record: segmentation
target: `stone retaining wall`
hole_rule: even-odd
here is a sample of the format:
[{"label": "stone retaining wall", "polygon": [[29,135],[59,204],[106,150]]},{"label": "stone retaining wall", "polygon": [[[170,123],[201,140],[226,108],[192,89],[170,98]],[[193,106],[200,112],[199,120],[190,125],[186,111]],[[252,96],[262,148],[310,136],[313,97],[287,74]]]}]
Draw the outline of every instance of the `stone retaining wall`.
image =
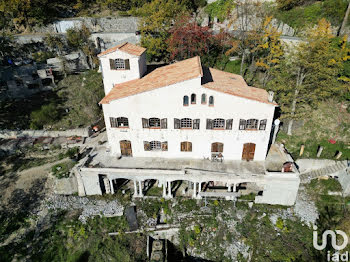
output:
[{"label": "stone retaining wall", "polygon": [[62,137],[78,136],[85,137],[89,137],[91,134],[91,128],[81,128],[79,129],[72,129],[63,131],[59,131],[37,130],[22,130],[18,131],[12,130],[0,130],[0,138],[5,139],[15,139],[21,137]]}]

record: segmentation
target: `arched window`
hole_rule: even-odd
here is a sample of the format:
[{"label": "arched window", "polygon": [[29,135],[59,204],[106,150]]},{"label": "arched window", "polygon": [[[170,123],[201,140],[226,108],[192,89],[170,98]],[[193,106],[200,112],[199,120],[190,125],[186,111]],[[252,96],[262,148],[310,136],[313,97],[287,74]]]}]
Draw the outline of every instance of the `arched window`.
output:
[{"label": "arched window", "polygon": [[224,129],[225,125],[225,120],[223,119],[214,119],[213,122],[213,128],[216,129]]},{"label": "arched window", "polygon": [[216,143],[212,143],[211,146],[211,152],[223,153],[221,152],[223,152],[223,148],[224,144],[223,143],[215,142]]},{"label": "arched window", "polygon": [[183,141],[185,142],[181,142],[181,151],[184,152],[192,152],[192,143],[187,141]]},{"label": "arched window", "polygon": [[210,96],[209,99],[209,106],[214,106],[214,100],[213,96]]},{"label": "arched window", "polygon": [[156,150],[161,150],[161,142],[159,141],[151,141],[150,144],[150,149],[151,151]]},{"label": "arched window", "polygon": [[206,104],[206,94],[202,94],[201,99],[201,104]]},{"label": "arched window", "polygon": [[182,120],[181,118],[180,128],[192,128],[192,119],[188,118],[183,118]]},{"label": "arched window", "polygon": [[189,104],[189,100],[188,96],[184,96],[183,99],[183,106],[188,106]]},{"label": "arched window", "polygon": [[246,123],[246,129],[257,130],[258,126],[258,120],[256,119],[248,119]]},{"label": "arched window", "polygon": [[192,94],[191,97],[191,104],[196,104],[196,94]]},{"label": "arched window", "polygon": [[149,121],[149,126],[150,128],[154,127],[156,128],[160,128],[160,119],[158,118],[150,118]]}]

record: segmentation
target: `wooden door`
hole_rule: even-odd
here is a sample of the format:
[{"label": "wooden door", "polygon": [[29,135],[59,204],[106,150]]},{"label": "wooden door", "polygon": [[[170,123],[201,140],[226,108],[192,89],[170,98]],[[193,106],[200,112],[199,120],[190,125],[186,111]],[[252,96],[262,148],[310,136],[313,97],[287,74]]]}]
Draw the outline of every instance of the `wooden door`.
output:
[{"label": "wooden door", "polygon": [[120,145],[121,155],[124,156],[132,156],[132,153],[131,142],[127,140],[122,140],[121,142],[120,140]]},{"label": "wooden door", "polygon": [[257,146],[253,143],[246,143],[245,145],[244,143],[242,155],[242,160],[247,160],[247,161],[255,159],[254,158],[255,150],[255,146]]},{"label": "wooden door", "polygon": [[212,143],[211,146],[211,152],[215,152],[222,153],[223,151],[223,143],[215,142],[216,143]]}]

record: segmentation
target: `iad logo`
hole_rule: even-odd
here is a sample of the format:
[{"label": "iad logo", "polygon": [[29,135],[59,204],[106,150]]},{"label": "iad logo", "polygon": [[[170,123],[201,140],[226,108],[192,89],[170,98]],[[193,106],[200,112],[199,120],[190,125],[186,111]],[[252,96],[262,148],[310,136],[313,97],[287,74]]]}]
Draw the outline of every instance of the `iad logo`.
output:
[{"label": "iad logo", "polygon": [[[322,238],[322,242],[320,246],[318,243],[318,238],[317,227],[315,226],[312,228],[314,229],[313,234],[313,244],[314,248],[318,250],[322,250],[326,248],[327,242],[327,236],[330,235],[331,237],[331,244],[334,249],[338,251],[342,250],[343,249],[347,246],[348,242],[348,237],[345,232],[344,232],[340,230],[335,230],[335,232],[331,230],[327,230],[323,233]],[[348,252],[346,252],[342,254],[340,254],[337,252],[331,255],[330,251],[328,251],[327,254],[327,261],[348,261]],[[343,238],[343,242],[341,245],[337,245],[337,238],[336,234],[341,235]]]}]

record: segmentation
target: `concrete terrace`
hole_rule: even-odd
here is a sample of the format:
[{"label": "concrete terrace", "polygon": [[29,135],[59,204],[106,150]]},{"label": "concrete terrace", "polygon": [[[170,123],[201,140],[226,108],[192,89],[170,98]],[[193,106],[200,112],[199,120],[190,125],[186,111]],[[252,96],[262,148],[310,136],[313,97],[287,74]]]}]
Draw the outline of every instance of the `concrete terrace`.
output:
[{"label": "concrete terrace", "polygon": [[121,169],[137,169],[146,171],[147,170],[167,170],[171,171],[182,170],[202,171],[207,172],[222,173],[240,175],[265,175],[265,161],[254,161],[250,162],[244,161],[233,161],[213,162],[207,159],[202,159],[158,158],[149,158],[127,157],[118,158],[109,155],[111,154],[105,150],[101,149],[92,153],[92,161],[87,165],[91,167]]}]

